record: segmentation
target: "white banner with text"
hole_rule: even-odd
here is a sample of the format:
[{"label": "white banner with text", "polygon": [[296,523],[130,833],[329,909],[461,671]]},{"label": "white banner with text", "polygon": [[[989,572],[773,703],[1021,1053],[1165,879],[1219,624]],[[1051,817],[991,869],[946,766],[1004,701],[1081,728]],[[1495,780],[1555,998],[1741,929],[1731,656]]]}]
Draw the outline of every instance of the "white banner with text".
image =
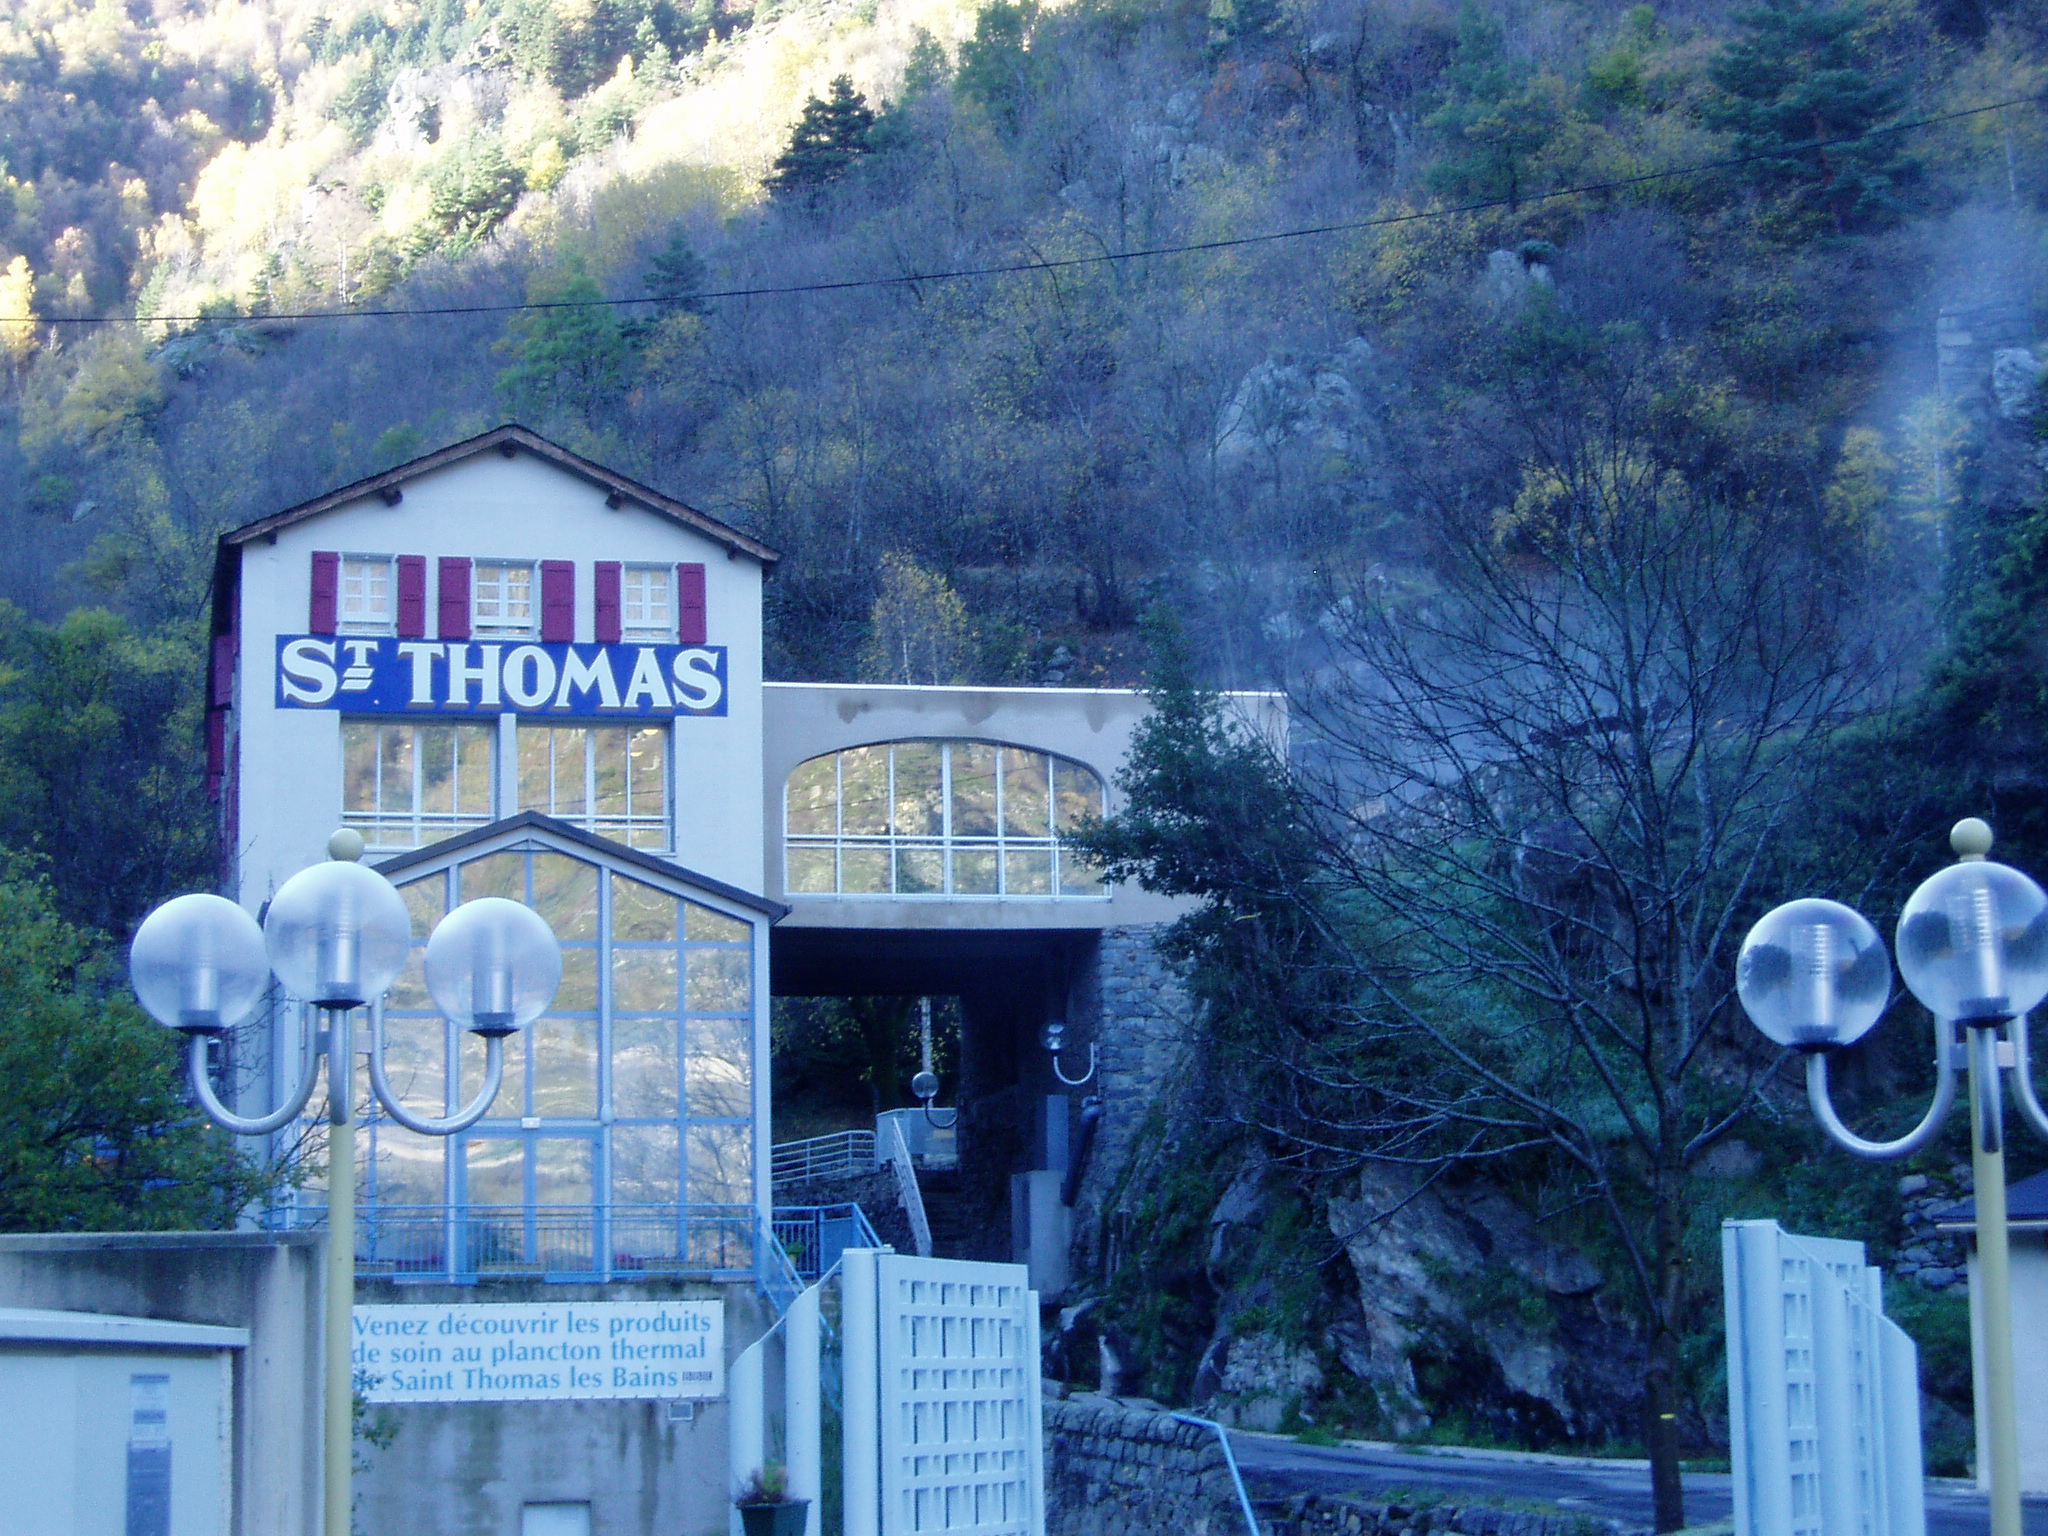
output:
[{"label": "white banner with text", "polygon": [[723,1308],[718,1300],[360,1305],[354,1309],[353,1354],[359,1388],[370,1403],[593,1399],[716,1399],[724,1394]]}]

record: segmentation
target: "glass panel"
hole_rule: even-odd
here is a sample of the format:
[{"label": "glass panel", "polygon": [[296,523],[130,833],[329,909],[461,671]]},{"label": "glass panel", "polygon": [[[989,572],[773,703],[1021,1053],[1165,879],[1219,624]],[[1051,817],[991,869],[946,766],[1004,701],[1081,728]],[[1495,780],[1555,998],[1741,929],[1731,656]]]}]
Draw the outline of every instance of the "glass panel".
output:
[{"label": "glass panel", "polygon": [[1012,836],[1049,837],[1048,808],[1047,760],[1045,754],[1017,748],[1005,748],[1001,750],[1003,822],[1004,833]]},{"label": "glass panel", "polygon": [[684,906],[685,916],[685,936],[692,941],[729,942],[748,942],[751,932],[750,925],[742,920],[725,915],[701,904],[685,902]]},{"label": "glass panel", "polygon": [[419,1135],[387,1122],[375,1126],[374,1199],[381,1206],[441,1206],[444,1202],[443,1169],[443,1149],[446,1138]]},{"label": "glass panel", "polygon": [[886,893],[891,890],[890,857],[887,847],[846,847],[841,852],[841,890],[848,893]]},{"label": "glass panel", "polygon": [[598,1066],[597,1025],[596,1020],[544,1017],[531,1026],[533,1037],[533,1113],[552,1119],[591,1119],[597,1115]]},{"label": "glass panel", "polygon": [[446,814],[455,810],[455,734],[451,728],[422,727],[418,729],[421,772],[421,811]]},{"label": "glass panel", "polygon": [[689,1052],[687,1063],[687,1110],[692,1117],[745,1118],[752,1114],[749,1065],[751,1020],[694,1020],[687,1025]]},{"label": "glass panel", "polygon": [[668,732],[659,726],[635,730],[630,737],[629,793],[627,811],[631,816],[658,819],[665,817],[666,800]]},{"label": "glass panel", "polygon": [[836,888],[836,853],[831,847],[793,848],[788,850],[786,868],[786,889],[792,893],[815,894],[831,894]]},{"label": "glass panel", "polygon": [[663,850],[669,846],[669,836],[665,822],[634,822],[627,827],[623,840],[630,848],[646,850]]},{"label": "glass panel", "polygon": [[1053,765],[1056,796],[1057,831],[1064,833],[1075,830],[1084,818],[1101,818],[1103,809],[1103,789],[1101,781],[1091,770],[1070,761],[1055,760]]},{"label": "glass panel", "polygon": [[438,873],[397,887],[410,912],[415,941],[422,944],[446,913],[446,876]]},{"label": "glass panel", "polygon": [[936,843],[899,847],[896,857],[896,888],[899,894],[940,893],[944,888],[944,870],[943,845]]},{"label": "glass panel", "polygon": [[612,965],[613,1007],[616,1013],[661,1012],[672,1014],[678,1010],[677,954],[674,949],[621,949],[614,950]]},{"label": "glass panel", "polygon": [[677,1026],[673,1018],[653,1019],[619,1019],[612,1026],[612,1114],[618,1117],[676,1118],[678,1106]]},{"label": "glass panel", "polygon": [[394,1012],[430,1012],[434,1006],[424,983],[424,948],[416,944],[411,948],[406,962],[387,994],[385,999],[387,1010]]},{"label": "glass panel", "polygon": [[[679,1133],[675,1125],[653,1126],[616,1126],[611,1133],[612,1200],[620,1204],[671,1204],[680,1201]],[[615,1233],[615,1247],[623,1241],[630,1253],[646,1254],[645,1234],[636,1231]],[[669,1235],[666,1252],[674,1253],[673,1234]]]},{"label": "glass panel", "polygon": [[547,1137],[534,1140],[536,1205],[591,1204],[594,1195],[593,1164],[594,1141],[586,1137]]},{"label": "glass panel", "polygon": [[467,1196],[472,1205],[519,1205],[524,1203],[523,1176],[523,1145],[519,1140],[475,1138],[469,1140],[466,1149]]},{"label": "glass panel", "polygon": [[492,895],[524,903],[526,895],[525,855],[517,852],[505,852],[490,855],[459,865],[459,895],[462,903]]},{"label": "glass panel", "polygon": [[377,727],[372,723],[344,721],[342,727],[344,786],[343,807],[348,811],[370,812],[376,810]]},{"label": "glass panel", "polygon": [[998,855],[994,848],[956,850],[953,856],[953,889],[957,894],[976,895],[994,895],[999,893]]},{"label": "glass panel", "polygon": [[1012,847],[1004,852],[1005,894],[1013,896],[1051,895],[1051,849],[1020,849]]},{"label": "glass panel", "polygon": [[496,741],[496,730],[491,726],[465,725],[456,727],[457,810],[462,816],[488,820],[493,814],[493,765]]},{"label": "glass panel", "polygon": [[898,836],[938,836],[942,831],[941,746],[935,742],[903,742],[893,747],[895,770],[894,830]]},{"label": "glass panel", "polygon": [[563,1014],[596,1013],[598,1009],[598,991],[597,982],[598,960],[596,947],[567,946],[562,951],[563,969],[562,979],[555,998],[550,1006],[552,1012]]},{"label": "glass panel", "polygon": [[852,749],[840,754],[842,834],[847,835],[879,835],[888,832],[888,749],[885,745]]},{"label": "glass panel", "polygon": [[952,836],[993,836],[996,832],[996,748],[978,743],[955,743],[951,745]]},{"label": "glass panel", "polygon": [[446,1047],[444,1022],[436,1016],[392,1016],[388,1012],[384,1023],[386,1072],[392,1088],[404,1106],[415,1113],[436,1116],[446,1114]]},{"label": "glass panel", "polygon": [[1059,890],[1061,895],[1100,895],[1104,889],[1100,868],[1075,850],[1063,847],[1059,854]]},{"label": "glass panel", "polygon": [[552,741],[552,793],[550,814],[573,820],[585,814],[588,806],[586,748],[588,731],[580,727],[544,728]]},{"label": "glass panel", "polygon": [[751,993],[751,956],[749,951],[740,949],[691,949],[687,953],[686,1005],[689,1013],[724,1012],[748,1011]]},{"label": "glass panel", "polygon": [[413,808],[412,729],[408,726],[379,727],[378,736],[379,773],[382,810],[406,812]]},{"label": "glass panel", "polygon": [[590,812],[598,816],[622,816],[627,812],[626,775],[628,732],[622,727],[600,727],[590,730],[593,764]]},{"label": "glass panel", "polygon": [[786,794],[787,819],[786,830],[790,835],[833,835],[836,831],[837,777],[835,756],[829,754],[808,761],[799,766],[789,779]]},{"label": "glass panel", "polygon": [[655,887],[614,874],[612,878],[612,938],[619,941],[676,942],[678,899]]},{"label": "glass panel", "polygon": [[551,787],[553,757],[551,749],[557,732],[547,727],[529,725],[522,723],[517,731],[518,781],[518,803],[521,810],[537,810],[551,815],[554,802]]},{"label": "glass panel", "polygon": [[751,1200],[751,1134],[746,1126],[693,1125],[689,1128],[687,1198],[692,1203],[743,1204]]},{"label": "glass panel", "polygon": [[597,866],[572,857],[551,853],[538,853],[533,856],[533,909],[549,923],[560,940],[595,940],[598,936],[597,907]]}]

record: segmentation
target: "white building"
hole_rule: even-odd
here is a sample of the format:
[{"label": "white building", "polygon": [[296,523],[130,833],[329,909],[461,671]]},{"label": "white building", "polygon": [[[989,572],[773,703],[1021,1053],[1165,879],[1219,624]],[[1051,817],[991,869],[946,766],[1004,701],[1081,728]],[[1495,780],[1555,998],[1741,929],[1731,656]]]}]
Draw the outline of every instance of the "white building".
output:
[{"label": "white building", "polygon": [[[288,877],[320,858],[336,825],[355,826],[415,912],[417,945],[449,905],[487,893],[524,900],[550,921],[565,947],[564,984],[549,1014],[512,1042],[504,1088],[488,1118],[452,1139],[416,1136],[371,1112],[359,1133],[359,1271],[403,1300],[516,1298],[507,1284],[710,1286],[728,1299],[728,1348],[742,1347],[766,1318],[754,1296],[772,1266],[767,1015],[770,993],[959,995],[964,1158],[984,1157],[988,1182],[1066,1167],[1072,1106],[1037,1038],[1052,1018],[1113,1046],[1097,959],[1108,936],[1170,919],[1175,903],[1102,883],[1065,841],[1080,818],[1115,809],[1109,788],[1146,705],[1128,691],[764,684],[761,589],[777,555],[742,532],[510,425],[257,521],[222,538],[216,579],[208,745],[234,896],[255,913]],[[497,1447],[453,1518],[511,1530],[481,1506],[595,1498],[599,1531],[655,1516],[696,1525],[723,1495],[724,1459],[706,1455],[703,1486],[612,1520],[596,1483],[618,1477],[610,1456],[520,1459],[519,1403],[438,1430]],[[452,1112],[473,1092],[481,1054],[430,1009],[415,960],[385,1005],[394,1084],[420,1112]],[[244,1042],[240,1093],[265,1103],[295,1077],[284,1028]],[[1142,1063],[1119,1067],[1113,1053],[1096,1088],[1112,1101],[1148,1091]],[[318,1216],[317,1184],[297,1214]]]}]

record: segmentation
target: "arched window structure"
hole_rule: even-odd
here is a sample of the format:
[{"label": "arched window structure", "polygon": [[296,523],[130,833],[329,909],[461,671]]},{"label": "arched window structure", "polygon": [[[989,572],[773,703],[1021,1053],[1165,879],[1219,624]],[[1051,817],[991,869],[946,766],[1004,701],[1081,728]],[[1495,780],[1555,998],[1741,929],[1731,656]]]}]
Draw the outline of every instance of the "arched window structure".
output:
[{"label": "arched window structure", "polygon": [[903,740],[853,748],[809,759],[790,774],[785,793],[785,890],[788,894],[969,898],[1099,898],[1106,894],[1099,871],[1066,842],[1084,819],[1103,815],[1104,793],[1100,776],[1078,762],[1030,748],[975,740]]}]

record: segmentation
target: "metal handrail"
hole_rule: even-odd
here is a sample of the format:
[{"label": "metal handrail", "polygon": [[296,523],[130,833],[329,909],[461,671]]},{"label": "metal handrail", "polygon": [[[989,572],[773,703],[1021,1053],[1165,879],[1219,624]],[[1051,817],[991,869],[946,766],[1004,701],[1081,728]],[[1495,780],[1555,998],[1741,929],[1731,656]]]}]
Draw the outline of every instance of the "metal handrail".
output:
[{"label": "metal handrail", "polygon": [[852,1129],[775,1145],[771,1151],[771,1178],[777,1186],[804,1182],[814,1179],[849,1177],[873,1172],[877,1166],[874,1131],[865,1129]]},{"label": "metal handrail", "polygon": [[933,1245],[929,1222],[917,1180],[915,1167],[899,1122],[893,1120],[889,1122],[886,1151],[894,1175],[899,1198],[909,1222],[916,1251],[919,1257],[931,1257]]}]

